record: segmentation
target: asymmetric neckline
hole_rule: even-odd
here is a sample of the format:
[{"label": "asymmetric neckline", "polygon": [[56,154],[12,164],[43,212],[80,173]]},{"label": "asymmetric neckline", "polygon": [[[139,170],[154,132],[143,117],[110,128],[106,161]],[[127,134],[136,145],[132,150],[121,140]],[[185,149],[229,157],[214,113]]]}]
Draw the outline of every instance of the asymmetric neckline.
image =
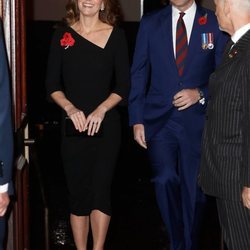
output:
[{"label": "asymmetric neckline", "polygon": [[75,34],[81,38],[94,46],[99,48],[100,49],[105,50],[105,48],[106,48],[108,44],[111,39],[111,37],[113,33],[115,28],[113,26],[113,28],[110,34],[104,47],[102,47],[91,41],[80,34],[75,30],[71,27],[69,26],[67,27],[75,33]]}]

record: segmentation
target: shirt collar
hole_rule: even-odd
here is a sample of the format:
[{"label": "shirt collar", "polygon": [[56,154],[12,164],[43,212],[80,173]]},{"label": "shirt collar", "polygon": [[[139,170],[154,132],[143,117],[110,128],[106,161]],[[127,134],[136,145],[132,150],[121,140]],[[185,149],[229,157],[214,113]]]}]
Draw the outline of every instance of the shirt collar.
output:
[{"label": "shirt collar", "polygon": [[[185,16],[183,17],[188,16],[192,14],[195,14],[197,7],[197,5],[195,1],[194,1],[192,5],[186,10],[185,11]],[[174,16],[178,16],[179,18],[179,14],[181,11],[174,6],[172,4],[172,15]]]},{"label": "shirt collar", "polygon": [[238,41],[250,28],[250,23],[249,23],[245,25],[239,29],[233,34],[231,38],[234,43],[238,42]]}]

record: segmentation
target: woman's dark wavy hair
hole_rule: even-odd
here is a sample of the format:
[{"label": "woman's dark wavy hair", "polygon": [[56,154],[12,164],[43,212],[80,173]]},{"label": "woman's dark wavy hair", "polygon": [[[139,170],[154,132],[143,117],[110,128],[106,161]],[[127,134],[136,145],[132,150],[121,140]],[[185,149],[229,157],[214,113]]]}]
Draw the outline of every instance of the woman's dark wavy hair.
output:
[{"label": "woman's dark wavy hair", "polygon": [[[103,22],[108,24],[114,26],[120,21],[121,17],[121,10],[120,5],[117,0],[103,0],[103,1],[105,8],[102,12],[101,10],[99,14],[99,19]],[[80,13],[78,7],[78,0],[68,0],[68,2],[66,5],[66,15],[63,20],[67,25],[72,25],[79,20],[80,17]]]}]

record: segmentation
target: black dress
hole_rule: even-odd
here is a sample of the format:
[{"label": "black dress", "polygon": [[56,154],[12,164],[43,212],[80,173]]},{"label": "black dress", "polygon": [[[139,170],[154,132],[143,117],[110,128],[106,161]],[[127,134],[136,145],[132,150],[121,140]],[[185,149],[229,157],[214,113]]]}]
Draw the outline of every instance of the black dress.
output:
[{"label": "black dress", "polygon": [[[129,67],[127,46],[125,36],[123,31],[115,26],[105,47],[101,48],[84,38],[70,27],[66,27],[57,29],[52,40],[50,53],[48,63],[47,77],[46,82],[48,94],[61,90],[66,96],[77,108],[82,110],[86,116],[90,113],[112,93],[115,93],[124,98],[128,97],[127,96],[129,85]],[[119,114],[116,107],[107,112],[102,124],[102,133],[100,137],[65,136],[64,129],[64,119],[66,113],[63,114],[62,125],[62,156],[66,179],[69,192],[70,206],[71,213],[80,216],[85,216],[90,214],[92,210],[97,209],[109,215],[111,214],[110,195],[110,190],[114,168],[115,167],[121,140],[121,132]],[[65,32],[70,39],[68,43],[62,40],[65,36]]]}]

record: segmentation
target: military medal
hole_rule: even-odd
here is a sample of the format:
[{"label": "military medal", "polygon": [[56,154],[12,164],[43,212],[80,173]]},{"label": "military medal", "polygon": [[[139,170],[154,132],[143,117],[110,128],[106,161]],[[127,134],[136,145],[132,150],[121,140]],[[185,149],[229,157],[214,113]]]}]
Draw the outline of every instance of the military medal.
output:
[{"label": "military medal", "polygon": [[202,49],[206,50],[208,47],[208,38],[206,33],[202,33],[201,35],[202,41]]},{"label": "military medal", "polygon": [[210,49],[210,50],[214,48],[214,42],[213,33],[208,33],[208,49]]},{"label": "military medal", "polygon": [[205,49],[209,49],[212,50],[214,47],[214,40],[213,33],[203,33],[201,34],[202,42],[202,49],[207,50]]}]

